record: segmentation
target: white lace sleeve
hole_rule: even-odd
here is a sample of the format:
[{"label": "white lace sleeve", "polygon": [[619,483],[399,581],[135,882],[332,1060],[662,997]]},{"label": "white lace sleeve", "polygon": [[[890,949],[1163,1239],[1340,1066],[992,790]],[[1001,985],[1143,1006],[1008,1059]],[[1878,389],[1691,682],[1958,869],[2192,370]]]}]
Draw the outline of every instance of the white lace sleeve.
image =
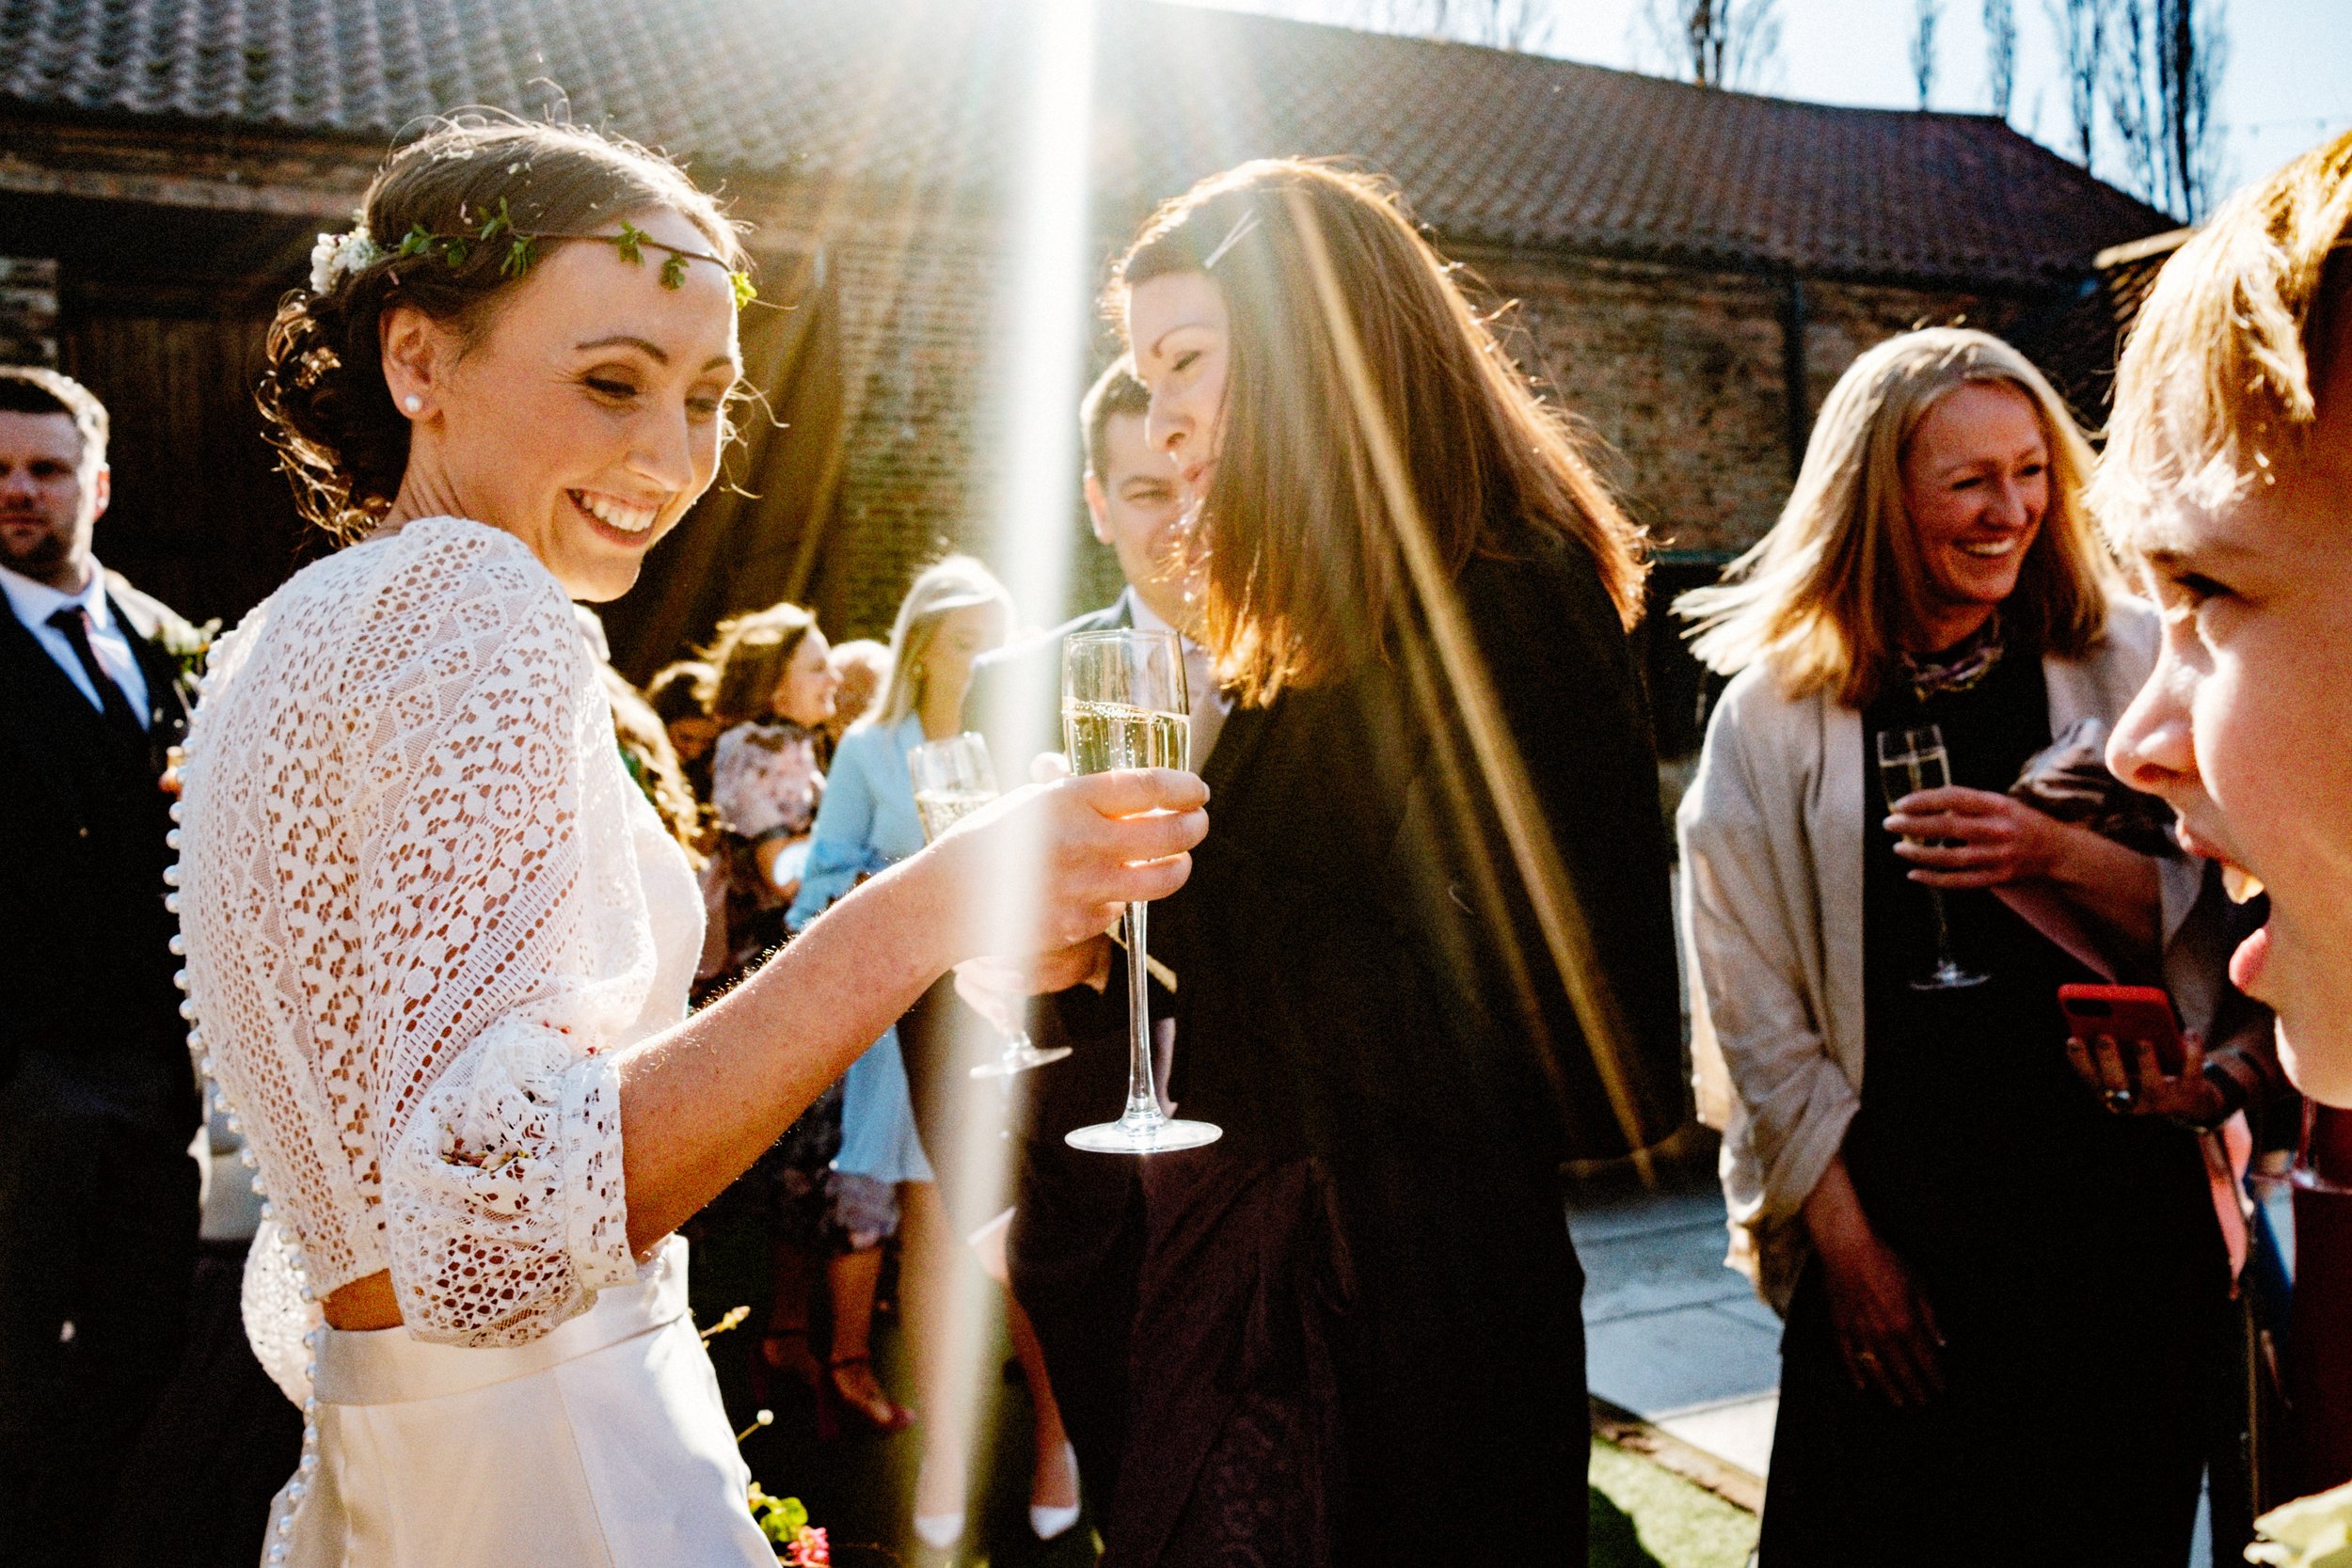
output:
[{"label": "white lace sleeve", "polygon": [[623,802],[596,766],[618,778],[609,717],[563,596],[551,582],[488,626],[454,615],[422,645],[388,666],[368,752],[376,761],[359,866],[365,989],[359,1020],[380,1153],[387,1261],[405,1323],[419,1338],[487,1345],[526,1341],[586,1307],[597,1288],[637,1277],[626,1233],[616,1069],[609,1054],[644,996],[653,958],[641,894],[631,885],[594,885],[587,837],[626,832]]}]

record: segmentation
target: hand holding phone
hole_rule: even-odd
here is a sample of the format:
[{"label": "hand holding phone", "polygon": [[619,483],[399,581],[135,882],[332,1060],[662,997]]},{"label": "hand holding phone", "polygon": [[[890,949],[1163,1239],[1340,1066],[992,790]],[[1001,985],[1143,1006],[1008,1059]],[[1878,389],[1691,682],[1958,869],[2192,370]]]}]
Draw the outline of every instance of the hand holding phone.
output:
[{"label": "hand holding phone", "polygon": [[2221,1109],[2221,1094],[2204,1074],[2201,1041],[2181,1031],[2167,993],[2154,987],[2069,984],[2060,988],[2058,1001],[2071,1027],[2066,1052],[2075,1073],[2117,1114],[2154,1114],[2204,1125]]}]

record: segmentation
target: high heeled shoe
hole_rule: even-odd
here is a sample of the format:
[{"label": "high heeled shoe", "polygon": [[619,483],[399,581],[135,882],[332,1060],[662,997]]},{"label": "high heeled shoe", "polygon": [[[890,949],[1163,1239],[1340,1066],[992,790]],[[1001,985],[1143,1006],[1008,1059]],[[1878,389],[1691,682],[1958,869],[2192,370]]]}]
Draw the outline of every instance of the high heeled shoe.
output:
[{"label": "high heeled shoe", "polygon": [[958,1510],[948,1513],[933,1514],[915,1513],[913,1517],[913,1528],[918,1539],[934,1551],[948,1552],[961,1541],[966,1528],[967,1515],[965,1511]]},{"label": "high heeled shoe", "polygon": [[[1032,1500],[1028,1509],[1029,1523],[1033,1534],[1041,1542],[1050,1542],[1064,1534],[1075,1525],[1081,1513],[1082,1497],[1080,1502],[1066,1506],[1040,1505]],[[1078,1488],[1079,1481],[1075,1450],[1065,1442],[1064,1451],[1071,1474],[1073,1490]]]}]

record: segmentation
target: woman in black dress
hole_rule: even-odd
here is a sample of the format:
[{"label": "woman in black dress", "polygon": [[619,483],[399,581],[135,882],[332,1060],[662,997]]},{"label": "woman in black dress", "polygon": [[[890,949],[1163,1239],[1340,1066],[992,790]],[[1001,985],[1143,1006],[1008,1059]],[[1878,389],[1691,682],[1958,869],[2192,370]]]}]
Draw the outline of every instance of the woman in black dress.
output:
[{"label": "woman in black dress", "polygon": [[1662,821],[1645,706],[1626,634],[1641,605],[1641,540],[1581,460],[1563,415],[1537,398],[1385,184],[1324,165],[1257,163],[1205,182],[1155,215],[1121,262],[1111,296],[1152,398],[1148,434],[1171,458],[1198,511],[1189,538],[1206,586],[1200,626],[1232,704],[1207,765],[1216,829],[1195,862],[1197,893],[1154,911],[1154,950],[1178,974],[1172,1098],[1226,1132],[1214,1147],[1146,1160],[1126,1448],[1105,1534],[1111,1565],[1367,1563],[1391,1556],[1400,1533],[1428,1532],[1453,1561],[1581,1565],[1588,1439],[1578,1271],[1564,1217],[1561,1163],[1647,1145],[1678,1124],[1683,1104]]},{"label": "woman in black dress", "polygon": [[[2098,755],[2090,722],[2112,724],[2153,660],[2154,617],[2121,587],[2078,503],[2089,451],[2048,384],[2014,350],[1981,333],[1938,328],[1890,341],[1861,357],[1832,392],[1783,519],[1724,587],[1689,596],[1702,658],[1736,677],[1720,704],[1682,819],[1688,927],[1708,1028],[1733,1090],[1724,1178],[1742,1256],[1787,1320],[1781,1400],[1761,1541],[1763,1568],[1947,1563],[2181,1564],[2198,1503],[2208,1367],[2220,1335],[2230,1272],[2196,1132],[2169,1121],[2115,1116],[2070,1069],[2058,987],[2116,977],[2166,983],[2190,1026],[2205,1029],[2225,989],[2215,947],[2197,942],[2199,868],[2057,820],[2006,793],[2038,752],[2067,732]],[[1933,724],[1941,735],[1953,787],[1882,793],[1878,737]],[[1923,989],[1939,955],[1932,887],[1948,913],[1949,952],[1971,984]]]}]

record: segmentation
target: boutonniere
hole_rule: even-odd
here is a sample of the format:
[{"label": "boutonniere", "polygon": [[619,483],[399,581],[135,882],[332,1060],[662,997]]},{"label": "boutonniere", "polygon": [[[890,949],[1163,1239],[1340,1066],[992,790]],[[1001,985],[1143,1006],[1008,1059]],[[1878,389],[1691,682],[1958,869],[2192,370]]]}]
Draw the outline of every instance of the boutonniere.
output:
[{"label": "boutonniere", "polygon": [[220,632],[221,621],[215,618],[200,625],[179,620],[167,621],[160,626],[156,641],[163,651],[178,667],[180,685],[190,688],[203,673],[207,658]]}]

